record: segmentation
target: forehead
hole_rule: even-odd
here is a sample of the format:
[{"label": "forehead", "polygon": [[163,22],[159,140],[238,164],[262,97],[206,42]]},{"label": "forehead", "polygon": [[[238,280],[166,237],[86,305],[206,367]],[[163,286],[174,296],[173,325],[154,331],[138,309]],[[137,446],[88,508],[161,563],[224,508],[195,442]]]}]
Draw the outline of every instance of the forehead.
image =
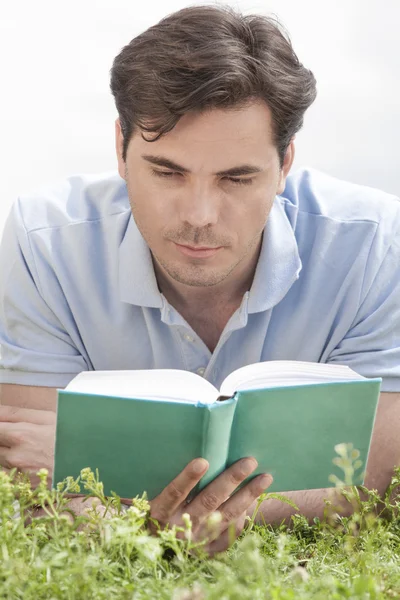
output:
[{"label": "forehead", "polygon": [[[130,145],[134,154],[148,153],[151,149],[151,154],[166,154],[172,158],[184,160],[188,163],[191,157],[209,157],[211,161],[216,158],[229,160],[230,155],[234,159],[242,158],[245,163],[252,157],[264,158],[275,151],[273,142],[272,119],[270,111],[265,102],[255,102],[245,107],[232,109],[211,109],[201,112],[191,112],[184,115],[173,129],[156,141],[149,143],[137,132],[132,139]],[[146,138],[151,139],[152,134],[145,133]]]}]

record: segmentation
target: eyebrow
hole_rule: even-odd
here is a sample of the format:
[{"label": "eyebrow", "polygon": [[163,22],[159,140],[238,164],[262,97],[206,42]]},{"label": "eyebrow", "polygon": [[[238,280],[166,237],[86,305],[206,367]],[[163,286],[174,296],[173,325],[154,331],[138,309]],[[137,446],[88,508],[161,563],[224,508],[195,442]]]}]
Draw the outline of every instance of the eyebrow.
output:
[{"label": "eyebrow", "polygon": [[[158,166],[167,168],[184,173],[190,173],[190,170],[185,167],[181,166],[167,158],[157,155],[151,155],[145,154],[141,157],[147,161]],[[219,176],[239,176],[252,174],[259,173],[263,171],[263,169],[249,164],[246,164],[235,167],[214,173],[214,175]]]}]

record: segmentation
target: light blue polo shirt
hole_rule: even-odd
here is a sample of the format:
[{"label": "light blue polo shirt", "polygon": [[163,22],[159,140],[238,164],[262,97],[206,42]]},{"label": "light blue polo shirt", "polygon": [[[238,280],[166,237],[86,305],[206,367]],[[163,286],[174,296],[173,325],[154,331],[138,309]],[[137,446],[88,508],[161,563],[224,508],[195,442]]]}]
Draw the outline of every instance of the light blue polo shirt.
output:
[{"label": "light blue polo shirt", "polygon": [[0,382],[63,388],[81,370],[177,368],[199,373],[218,387],[226,376],[239,367],[260,361],[284,359],[347,364],[365,377],[383,377],[382,391],[400,391],[400,203],[396,198],[377,190],[344,182],[311,169],[301,169],[290,176],[283,194],[276,197],[265,227],[261,252],[252,287],[227,325],[214,352],[210,352],[203,342],[158,290],[149,250],[139,232],[131,215],[125,182],[115,172],[92,176],[74,176],[17,200],[6,223],[0,253]]}]

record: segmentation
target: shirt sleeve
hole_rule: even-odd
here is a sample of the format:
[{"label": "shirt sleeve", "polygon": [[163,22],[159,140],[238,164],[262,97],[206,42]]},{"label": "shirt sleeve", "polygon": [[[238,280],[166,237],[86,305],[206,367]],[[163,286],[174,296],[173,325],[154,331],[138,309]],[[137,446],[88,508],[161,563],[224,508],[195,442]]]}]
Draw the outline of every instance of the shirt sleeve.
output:
[{"label": "shirt sleeve", "polygon": [[368,378],[382,377],[381,392],[400,392],[400,202],[394,200],[383,210],[384,216],[377,228],[368,258],[361,292],[359,309],[350,329],[340,343],[331,353],[327,361],[347,365],[360,374]]},{"label": "shirt sleeve", "polygon": [[63,388],[81,371],[89,369],[84,358],[78,350],[60,319],[50,308],[41,291],[41,287],[29,238],[25,228],[19,202],[15,202],[4,228],[0,251],[0,383],[6,383]]}]

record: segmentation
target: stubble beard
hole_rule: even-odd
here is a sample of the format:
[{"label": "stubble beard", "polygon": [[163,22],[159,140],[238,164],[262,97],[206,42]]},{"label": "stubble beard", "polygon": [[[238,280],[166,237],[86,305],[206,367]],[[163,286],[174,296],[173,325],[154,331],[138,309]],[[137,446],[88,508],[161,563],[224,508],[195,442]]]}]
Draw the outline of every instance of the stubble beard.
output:
[{"label": "stubble beard", "polygon": [[210,266],[197,265],[195,264],[189,265],[173,264],[156,255],[152,251],[153,261],[154,259],[172,279],[179,283],[194,287],[210,287],[218,285],[228,278],[234,271],[251,253],[258,245],[262,236],[262,231],[248,243],[243,252],[238,259],[223,270],[218,270]]},{"label": "stubble beard", "polygon": [[198,265],[174,265],[164,260],[152,252],[153,258],[174,281],[193,287],[212,287],[224,281],[232,272],[240,261],[230,266],[222,272],[211,268]]}]

